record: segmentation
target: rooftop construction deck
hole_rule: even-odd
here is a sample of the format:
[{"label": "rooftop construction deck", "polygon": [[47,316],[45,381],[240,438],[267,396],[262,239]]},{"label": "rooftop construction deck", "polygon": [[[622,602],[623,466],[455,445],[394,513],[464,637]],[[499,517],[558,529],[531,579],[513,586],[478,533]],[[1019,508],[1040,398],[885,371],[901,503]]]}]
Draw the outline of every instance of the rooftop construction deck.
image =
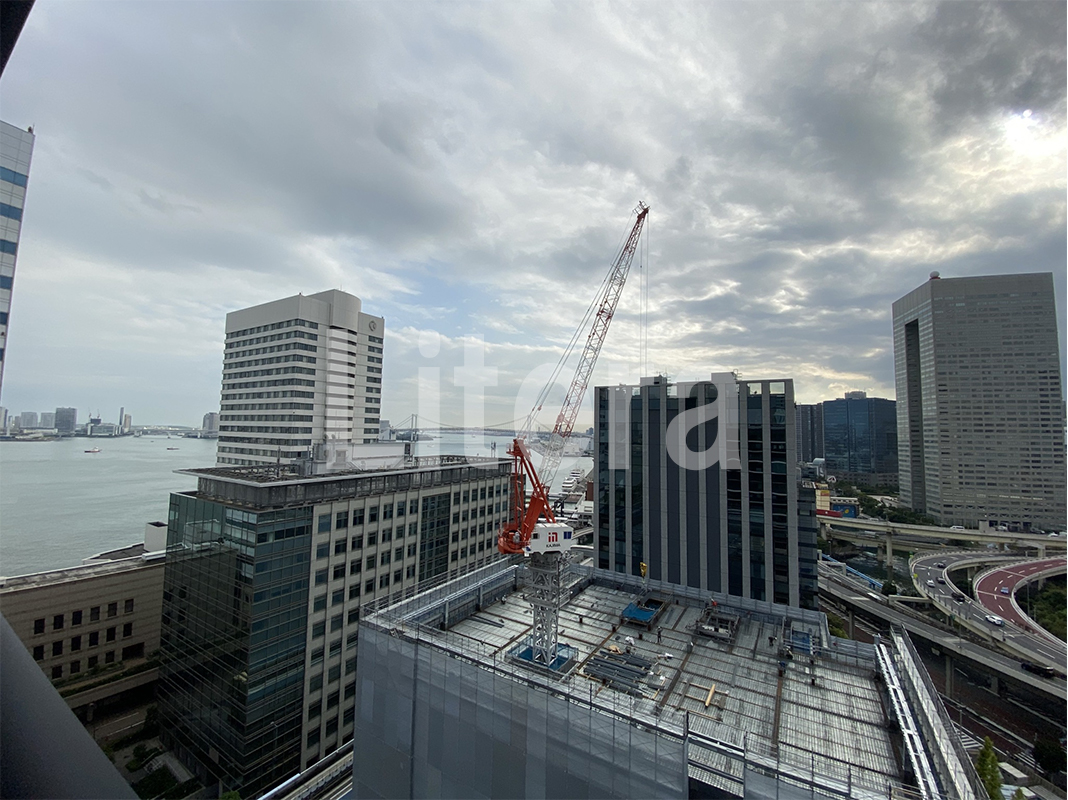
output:
[{"label": "rooftop construction deck", "polygon": [[[885,797],[894,794],[969,796],[971,778],[945,728],[938,703],[923,702],[924,688],[904,644],[887,640],[875,646],[831,638],[821,613],[652,582],[584,567],[572,567],[567,600],[560,610],[560,643],[568,648],[551,671],[521,658],[531,625],[531,608],[522,593],[524,568],[496,565],[364,618],[360,633],[354,785],[357,797],[387,788],[360,772],[361,744],[378,765],[383,763],[381,720],[385,676],[411,676],[413,686],[400,692],[413,721],[428,709],[443,708],[440,730],[452,743],[435,745],[433,723],[427,731],[414,724],[392,742],[409,759],[403,779],[408,787],[450,786],[469,796],[548,792],[554,784],[572,796],[664,796],[706,791],[742,797],[766,790],[772,796]],[[465,746],[480,743],[484,758],[459,770],[440,749]],[[534,755],[552,773],[559,762],[564,778],[547,775],[530,784]],[[525,785],[501,785],[497,771],[527,776]],[[553,744],[562,735],[564,743],[554,755]]]}]

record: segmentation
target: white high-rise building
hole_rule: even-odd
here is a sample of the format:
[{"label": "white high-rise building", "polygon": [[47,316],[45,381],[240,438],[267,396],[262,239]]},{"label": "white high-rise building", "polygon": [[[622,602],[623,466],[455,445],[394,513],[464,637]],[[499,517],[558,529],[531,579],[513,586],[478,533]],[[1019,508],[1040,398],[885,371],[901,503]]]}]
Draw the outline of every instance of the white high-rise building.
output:
[{"label": "white high-rise building", "polygon": [[0,120],[0,392],[2,384],[9,318],[21,224],[34,138],[32,131],[25,131]]},{"label": "white high-rise building", "polygon": [[313,445],[331,440],[367,444],[378,441],[382,380],[384,318],[362,313],[360,298],[335,289],[308,296],[298,295],[227,314],[217,457],[218,464],[244,465],[290,463],[309,455]]}]

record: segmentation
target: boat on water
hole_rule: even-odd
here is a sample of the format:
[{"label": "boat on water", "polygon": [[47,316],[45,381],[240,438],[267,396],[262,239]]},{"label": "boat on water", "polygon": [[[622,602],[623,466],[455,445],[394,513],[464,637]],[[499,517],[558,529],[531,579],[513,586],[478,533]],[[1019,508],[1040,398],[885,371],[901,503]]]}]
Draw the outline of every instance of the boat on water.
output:
[{"label": "boat on water", "polygon": [[170,450],[178,450],[181,448],[175,447],[168,447],[165,449]]},{"label": "boat on water", "polygon": [[86,453],[91,454],[100,453],[101,449],[97,447],[96,447],[83,451]]}]

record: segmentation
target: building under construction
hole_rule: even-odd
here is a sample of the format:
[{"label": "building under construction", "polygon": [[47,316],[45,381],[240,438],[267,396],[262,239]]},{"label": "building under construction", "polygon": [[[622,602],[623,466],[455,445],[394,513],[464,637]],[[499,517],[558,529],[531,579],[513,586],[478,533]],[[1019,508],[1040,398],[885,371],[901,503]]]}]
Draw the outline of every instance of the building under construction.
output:
[{"label": "building under construction", "polygon": [[529,659],[532,620],[526,565],[498,563],[365,617],[360,622],[354,738],[353,793],[355,797],[453,796],[488,797],[983,797],[982,790],[907,636],[895,634],[872,645],[833,638],[822,613],[586,567],[570,566],[565,576],[559,611],[559,655],[550,668]]}]

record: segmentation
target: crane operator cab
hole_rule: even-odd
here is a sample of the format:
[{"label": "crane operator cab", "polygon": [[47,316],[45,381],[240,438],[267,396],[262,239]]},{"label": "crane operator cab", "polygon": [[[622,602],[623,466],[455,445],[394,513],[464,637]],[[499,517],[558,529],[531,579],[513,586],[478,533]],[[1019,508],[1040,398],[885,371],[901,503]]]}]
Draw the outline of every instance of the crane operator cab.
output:
[{"label": "crane operator cab", "polygon": [[572,528],[562,524],[537,522],[534,527],[529,543],[523,550],[526,555],[533,553],[565,552],[570,550],[574,541]]}]

